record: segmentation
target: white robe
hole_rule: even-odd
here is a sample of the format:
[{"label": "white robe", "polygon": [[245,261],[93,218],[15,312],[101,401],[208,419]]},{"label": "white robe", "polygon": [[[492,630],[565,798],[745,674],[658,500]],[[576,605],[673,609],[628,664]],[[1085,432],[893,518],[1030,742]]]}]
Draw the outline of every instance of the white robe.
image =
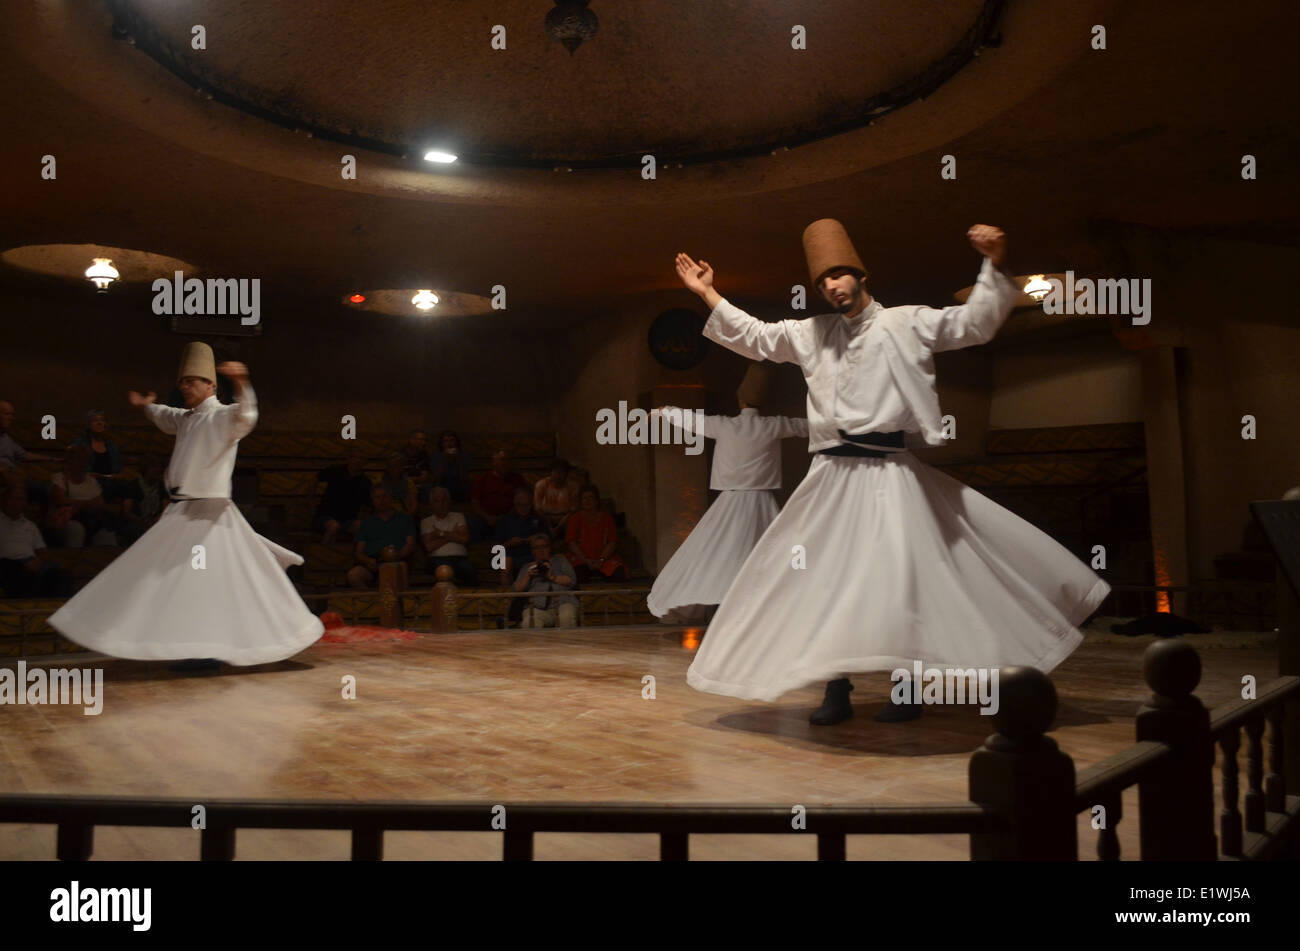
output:
[{"label": "white robe", "polygon": [[[656,617],[683,622],[700,621],[707,617],[709,607],[720,603],[748,555],[780,510],[771,490],[781,488],[780,440],[794,436],[808,436],[806,419],[761,415],[756,408],[745,408],[737,417],[701,416],[698,434],[716,440],[709,486],[721,493],[658,575],[646,602]],[[692,412],[676,412],[676,407],[665,407],[667,420],[681,420],[680,428],[689,433],[696,430],[696,418]]]},{"label": "white robe", "polygon": [[[927,667],[1001,667],[1018,663],[1049,671],[1082,641],[1076,626],[1102,602],[1110,587],[1061,545],[1024,520],[902,450],[877,458],[815,455],[805,478],[745,562],[710,624],[687,678],[696,689],[748,699],[773,700],[789,690],[859,671],[910,669],[917,659]],[[747,357],[798,363],[806,376],[811,451],[844,443],[839,430],[854,434],[905,430],[908,445],[941,443],[939,407],[935,391],[932,353],[986,342],[996,333],[1019,295],[1019,288],[986,260],[967,304],[948,308],[885,307],[876,300],[852,320],[836,313],[765,324],[722,300],[710,315],[704,335]]]},{"label": "white robe", "polygon": [[156,523],[48,620],[50,624],[75,643],[111,656],[144,660],[213,658],[237,665],[254,665],[286,659],[315,642],[323,632],[322,622],[308,610],[283,571],[304,559],[256,534],[229,497],[238,441],[252,429],[257,419],[256,399],[250,386],[245,386],[241,403],[222,405],[213,396],[191,411],[153,405],[145,411],[163,431],[177,434],[176,445],[164,480],[169,488],[188,499],[171,503]]}]

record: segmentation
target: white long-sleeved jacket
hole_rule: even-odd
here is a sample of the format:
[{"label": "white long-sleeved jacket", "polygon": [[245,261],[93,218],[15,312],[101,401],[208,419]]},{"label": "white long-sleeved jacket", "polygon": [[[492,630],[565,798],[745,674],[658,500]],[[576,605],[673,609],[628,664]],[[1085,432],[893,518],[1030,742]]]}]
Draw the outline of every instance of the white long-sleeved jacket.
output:
[{"label": "white long-sleeved jacket", "polygon": [[996,334],[1022,292],[1019,286],[985,259],[971,295],[965,304],[938,309],[919,305],[885,307],[875,300],[852,320],[835,313],[768,323],[755,319],[723,299],[713,310],[704,328],[704,336],[751,359],[796,363],[802,368],[808,388],[809,452],[814,452],[843,443],[839,430],[855,435],[900,430],[917,435],[905,438],[908,445],[943,445],[932,353],[985,343]]},{"label": "white long-sleeved jacket", "polygon": [[258,418],[257,401],[251,385],[244,384],[239,403],[222,404],[212,395],[192,410],[152,404],[145,407],[146,414],[162,431],[176,435],[175,445],[163,482],[175,497],[192,498],[231,498],[231,483],[239,441],[255,427]]},{"label": "white long-sleeved jacket", "polygon": [[694,432],[716,441],[711,472],[710,488],[716,490],[737,490],[780,489],[782,485],[780,449],[780,440],[788,437],[808,435],[808,421],[804,418],[761,415],[758,409],[750,407],[742,410],[738,416],[709,415],[699,417],[700,425],[696,426],[697,417],[693,411],[667,406],[662,408],[665,417],[688,433]]}]

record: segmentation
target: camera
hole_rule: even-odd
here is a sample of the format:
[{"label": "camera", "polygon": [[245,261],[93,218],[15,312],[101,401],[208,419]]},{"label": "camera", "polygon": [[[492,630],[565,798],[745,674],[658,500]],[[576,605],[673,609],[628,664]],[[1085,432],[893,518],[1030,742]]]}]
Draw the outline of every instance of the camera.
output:
[{"label": "camera", "polygon": [[550,563],[549,560],[535,563],[530,572],[535,575],[544,575],[550,572]]}]

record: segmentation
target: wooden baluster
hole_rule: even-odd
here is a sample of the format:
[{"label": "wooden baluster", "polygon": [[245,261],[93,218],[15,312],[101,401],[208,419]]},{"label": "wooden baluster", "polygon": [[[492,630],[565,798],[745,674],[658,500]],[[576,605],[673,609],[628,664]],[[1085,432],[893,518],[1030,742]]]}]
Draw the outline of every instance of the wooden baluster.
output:
[{"label": "wooden baluster", "polygon": [[1247,782],[1248,788],[1245,798],[1245,829],[1255,833],[1263,833],[1265,829],[1264,800],[1262,789],[1263,760],[1262,741],[1264,726],[1263,716],[1258,716],[1247,722],[1245,729],[1248,737],[1247,770]]},{"label": "wooden baluster", "polygon": [[1117,831],[1118,824],[1122,818],[1122,792],[1118,791],[1103,800],[1100,804],[1104,807],[1105,825],[1099,831],[1097,843],[1097,858],[1102,861],[1119,861],[1121,856],[1120,846]]},{"label": "wooden baluster", "polygon": [[818,861],[846,861],[846,835],[842,833],[821,833],[817,835],[818,847]]},{"label": "wooden baluster", "polygon": [[403,606],[403,596],[399,593],[407,589],[407,563],[400,561],[381,562],[378,574],[379,606],[379,623],[381,627],[397,629],[404,627]]},{"label": "wooden baluster", "polygon": [[[456,599],[457,595],[456,588],[453,582],[454,572],[448,564],[436,567],[435,574],[436,582],[431,593],[431,629],[436,633],[452,633],[459,627],[456,620],[457,606]],[[479,623],[480,629],[482,625],[481,600],[480,600]]]},{"label": "wooden baluster", "polygon": [[1286,787],[1283,773],[1284,751],[1284,734],[1283,721],[1284,703],[1273,704],[1267,715],[1270,723],[1269,740],[1269,771],[1265,779],[1266,810],[1277,812],[1285,812]]},{"label": "wooden baluster", "polygon": [[1242,821],[1238,806],[1238,766],[1236,758],[1240,743],[1239,730],[1235,728],[1225,733],[1219,742],[1222,758],[1221,768],[1223,805],[1220,814],[1220,836],[1222,853],[1227,856],[1240,856],[1242,852]]},{"label": "wooden baluster", "polygon": [[1074,861],[1078,859],[1077,818],[1074,807],[1075,770],[1073,762],[1046,733],[1056,716],[1057,694],[1048,676],[1036,668],[1008,667],[1000,671],[1000,709],[991,717],[996,730],[970,758],[968,770],[969,799],[990,809],[1003,823],[1004,828],[970,835],[972,860]]},{"label": "wooden baluster", "polygon": [[[503,861],[533,861],[533,832],[529,829],[519,829],[512,825],[503,831]],[[512,817],[511,823],[519,821]]]},{"label": "wooden baluster", "polygon": [[56,856],[61,861],[89,861],[93,851],[94,825],[89,825],[68,823],[57,825],[56,842]]},{"label": "wooden baluster", "polygon": [[352,861],[381,861],[383,856],[383,840],[384,832],[382,828],[367,827],[352,829]]},{"label": "wooden baluster", "polygon": [[689,838],[687,833],[670,833],[666,832],[660,834],[660,861],[689,861]]},{"label": "wooden baluster", "polygon": [[200,842],[200,861],[233,861],[236,853],[236,829],[232,826],[212,822],[209,816],[209,825],[201,831]]},{"label": "wooden baluster", "polygon": [[1140,780],[1138,826],[1142,861],[1214,861],[1219,855],[1215,839],[1213,771],[1214,749],[1209,712],[1193,692],[1200,681],[1201,665],[1197,651],[1183,638],[1167,638],[1150,645],[1143,655],[1143,677],[1152,690],[1151,699],[1139,710],[1136,720],[1136,739],[1140,742],[1153,741],[1168,745],[1174,752]]}]

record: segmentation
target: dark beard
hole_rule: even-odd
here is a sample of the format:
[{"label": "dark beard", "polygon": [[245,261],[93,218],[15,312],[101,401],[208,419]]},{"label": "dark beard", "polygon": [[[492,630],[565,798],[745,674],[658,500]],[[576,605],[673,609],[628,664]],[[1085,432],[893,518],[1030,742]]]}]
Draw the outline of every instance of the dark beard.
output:
[{"label": "dark beard", "polygon": [[846,298],[843,302],[834,305],[837,312],[843,314],[850,314],[854,306],[854,302],[852,298]]}]

